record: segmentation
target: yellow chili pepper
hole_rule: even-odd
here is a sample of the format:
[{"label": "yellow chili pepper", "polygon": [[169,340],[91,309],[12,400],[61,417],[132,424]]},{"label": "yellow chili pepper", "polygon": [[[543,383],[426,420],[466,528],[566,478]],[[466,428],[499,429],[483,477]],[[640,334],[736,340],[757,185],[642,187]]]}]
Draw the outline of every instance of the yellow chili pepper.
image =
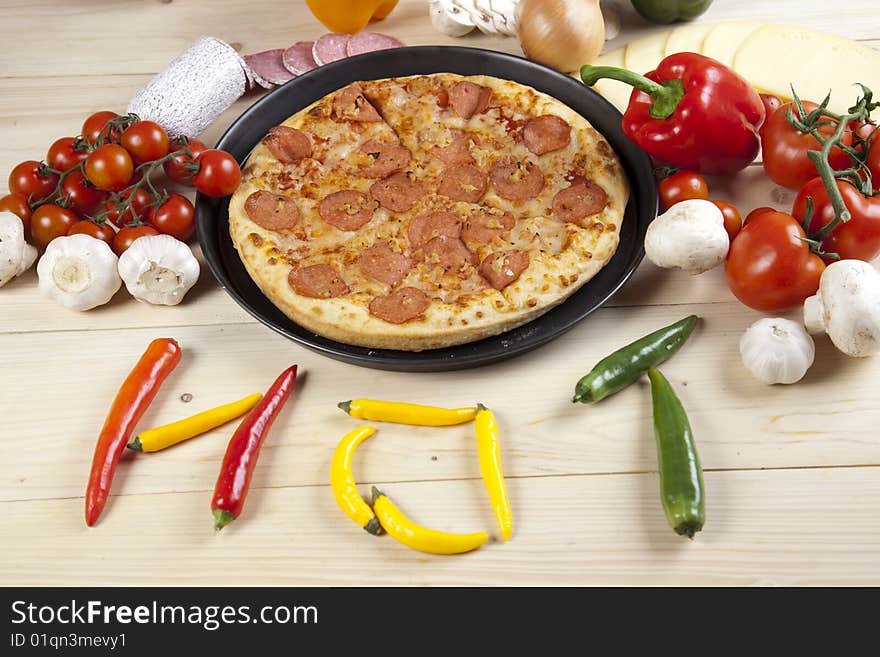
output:
[{"label": "yellow chili pepper", "polygon": [[381,525],[389,535],[410,548],[432,554],[457,554],[471,551],[479,547],[489,539],[486,531],[467,534],[448,533],[430,529],[417,525],[407,518],[390,500],[374,486],[372,490],[372,505]]},{"label": "yellow chili pepper", "polygon": [[156,452],[197,436],[222,425],[242,415],[251,409],[263,396],[259,393],[255,393],[237,401],[211,409],[172,423],[140,432],[127,446],[131,450],[146,452]]},{"label": "yellow chili pepper", "polygon": [[498,440],[498,426],[492,411],[478,403],[475,422],[480,468],[493,510],[501,530],[502,537],[505,541],[510,538],[512,530],[512,517],[500,460],[500,450]]},{"label": "yellow chili pepper", "polygon": [[380,533],[381,527],[374,512],[357,491],[355,482],[351,470],[352,459],[357,446],[377,431],[372,427],[364,426],[356,429],[345,435],[336,448],[331,462],[330,473],[330,482],[337,504],[351,519],[369,533],[376,535]]},{"label": "yellow chili pepper", "polygon": [[353,417],[359,419],[425,426],[446,426],[459,424],[473,420],[478,410],[474,407],[450,409],[398,402],[390,402],[360,398],[339,403],[338,407]]},{"label": "yellow chili pepper", "polygon": [[365,28],[371,20],[380,20],[385,18],[394,8],[399,0],[306,0],[307,4],[315,17],[329,29],[338,32],[353,34]]}]

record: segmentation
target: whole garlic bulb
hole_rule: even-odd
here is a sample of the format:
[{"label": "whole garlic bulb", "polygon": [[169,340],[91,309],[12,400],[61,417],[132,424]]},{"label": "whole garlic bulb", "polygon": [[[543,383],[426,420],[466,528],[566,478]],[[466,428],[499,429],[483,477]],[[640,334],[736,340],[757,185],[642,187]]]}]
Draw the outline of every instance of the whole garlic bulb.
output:
[{"label": "whole garlic bulb", "polygon": [[790,384],[799,381],[805,374],[814,361],[815,347],[813,340],[800,324],[783,318],[764,318],[756,322],[749,327],[740,340],[740,351],[743,364],[758,380],[768,384]]}]

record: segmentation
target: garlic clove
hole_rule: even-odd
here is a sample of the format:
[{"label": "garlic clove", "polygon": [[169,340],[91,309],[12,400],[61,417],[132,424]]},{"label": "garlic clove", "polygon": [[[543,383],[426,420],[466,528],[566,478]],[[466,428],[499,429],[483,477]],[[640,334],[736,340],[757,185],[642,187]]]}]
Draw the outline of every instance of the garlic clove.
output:
[{"label": "garlic clove", "polygon": [[740,352],[743,364],[755,378],[767,384],[790,384],[801,380],[815,360],[815,345],[812,339],[800,325],[793,321],[782,318],[764,318],[752,324],[740,339]]}]

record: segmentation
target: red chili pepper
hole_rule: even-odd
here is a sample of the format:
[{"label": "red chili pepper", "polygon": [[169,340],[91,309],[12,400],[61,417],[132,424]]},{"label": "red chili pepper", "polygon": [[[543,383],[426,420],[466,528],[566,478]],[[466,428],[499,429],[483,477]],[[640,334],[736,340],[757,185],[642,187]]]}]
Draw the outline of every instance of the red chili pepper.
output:
[{"label": "red chili pepper", "polygon": [[691,52],[669,55],[659,63],[656,69],[643,75],[617,67],[587,66],[581,67],[581,79],[590,86],[603,77],[622,81],[635,87],[622,121],[623,130],[628,137],[660,162],[681,168],[712,174],[725,174],[739,171],[753,161],[758,154],[760,143],[758,132],[765,118],[765,108],[758,92],[736,73],[716,60]]},{"label": "red chili pepper", "polygon": [[106,503],[117,463],[136,425],[154,398],[161,384],[180,361],[181,349],[174,339],[163,338],[152,341],[143,355],[123,383],[112,405],[97,442],[85,498],[85,519],[88,526],[94,526]]},{"label": "red chili pepper", "polygon": [[260,448],[275,419],[290,395],[296,380],[297,366],[293,365],[280,374],[259,403],[250,411],[230,439],[216,484],[211,506],[215,523],[215,529],[219,530],[238,517],[243,507],[252,475],[258,459]]}]

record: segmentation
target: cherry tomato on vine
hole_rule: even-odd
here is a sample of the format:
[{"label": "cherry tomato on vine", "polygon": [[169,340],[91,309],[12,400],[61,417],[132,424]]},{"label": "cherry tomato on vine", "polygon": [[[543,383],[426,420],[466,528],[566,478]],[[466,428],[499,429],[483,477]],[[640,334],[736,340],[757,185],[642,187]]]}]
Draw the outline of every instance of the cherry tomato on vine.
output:
[{"label": "cherry tomato on vine", "polygon": [[658,186],[660,201],[660,209],[663,213],[673,205],[683,200],[696,199],[708,200],[709,192],[707,183],[701,175],[693,171],[681,170],[661,180]]},{"label": "cherry tomato on vine", "polygon": [[66,235],[70,229],[79,219],[73,211],[54,204],[44,204],[34,210],[31,219],[31,233],[34,244],[40,249],[44,249],[55,238]]},{"label": "cherry tomato on vine", "polygon": [[85,234],[105,242],[112,247],[116,233],[109,222],[105,222],[100,225],[90,220],[83,220],[75,223],[69,230],[67,235],[81,234]]},{"label": "cherry tomato on vine", "polygon": [[777,96],[765,93],[760,93],[759,96],[760,97],[765,109],[765,120],[758,133],[762,136],[768,123],[769,118],[784,102]]},{"label": "cherry tomato on vine", "polygon": [[[108,122],[119,117],[114,111],[104,111],[99,111],[89,116],[85,121],[82,127],[81,134],[84,139],[94,143],[101,134]],[[109,135],[105,135],[105,141],[115,141],[118,137],[118,130],[112,128]]]},{"label": "cherry tomato on vine", "polygon": [[[810,134],[801,132],[788,123],[787,112],[792,108],[796,117],[798,113],[793,103],[785,103],[767,118],[762,136],[762,155],[765,172],[772,181],[784,187],[792,189],[799,189],[817,174],[816,167],[807,154],[808,150],[819,150],[821,146],[817,139]],[[829,153],[829,162],[834,170],[848,169],[851,165],[851,160],[848,154],[836,145]],[[853,142],[852,130],[846,129],[841,138],[841,144],[851,146]],[[830,137],[836,129],[836,125],[829,125],[819,128],[819,133],[824,137]],[[802,101],[808,113],[818,107],[814,102]]]},{"label": "cherry tomato on vine", "polygon": [[872,189],[876,191],[880,188],[880,127],[873,124],[863,124],[858,130],[858,134],[868,142],[868,152],[865,164],[868,168],[871,175]]},{"label": "cherry tomato on vine", "polygon": [[135,240],[141,237],[158,234],[157,230],[151,226],[145,225],[140,226],[126,227],[121,229],[116,235],[113,241],[112,247],[115,253],[119,256],[127,250]]},{"label": "cherry tomato on vine", "polygon": [[755,218],[760,215],[769,212],[774,212],[778,211],[775,208],[767,206],[760,206],[760,207],[753,209],[746,217],[743,222],[743,226],[747,224]]},{"label": "cherry tomato on vine", "polygon": [[72,137],[62,137],[55,141],[50,147],[47,154],[47,162],[49,166],[62,172],[67,171],[77,165],[89,155],[86,151],[77,151],[75,148],[76,139]]},{"label": "cherry tomato on vine", "polygon": [[741,216],[738,210],[734,205],[722,200],[712,200],[712,203],[716,205],[721,211],[724,218],[724,227],[728,234],[730,240],[732,241],[739,232],[743,224]]},{"label": "cherry tomato on vine", "polygon": [[238,162],[228,153],[222,150],[208,149],[199,155],[196,161],[199,165],[199,170],[193,178],[196,189],[207,196],[216,197],[222,197],[232,194],[237,188],[241,179],[241,172]]},{"label": "cherry tomato on vine", "polygon": [[105,198],[105,193],[98,189],[88,184],[82,172],[74,171],[64,178],[61,184],[61,197],[67,199],[67,206],[81,217],[86,215],[93,214],[101,205]]},{"label": "cherry tomato on vine", "polygon": [[194,231],[194,208],[191,202],[184,196],[177,194],[173,194],[161,205],[150,209],[147,222],[161,233],[170,235],[181,241],[187,241],[192,235]]},{"label": "cherry tomato on vine", "polygon": [[804,231],[795,218],[782,212],[766,212],[755,217],[743,228],[731,244],[727,259],[726,274],[729,288],[743,304],[759,311],[780,311],[797,306],[818,290],[819,281],[825,265],[821,258],[811,252],[808,244],[801,239],[805,237]]},{"label": "cherry tomato on vine", "polygon": [[[105,218],[120,229],[131,223],[140,223],[146,218],[150,205],[153,201],[152,197],[144,188],[139,187],[133,193],[129,190],[116,199],[112,198],[107,201],[104,206],[104,211],[107,212]],[[128,198],[132,198],[130,206],[123,208],[123,204]]]},{"label": "cherry tomato on vine", "polygon": [[131,156],[123,147],[115,144],[105,144],[89,154],[85,161],[84,169],[87,178],[97,188],[106,191],[120,191],[128,185],[132,178],[134,170],[134,166]]},{"label": "cherry tomato on vine", "polygon": [[25,226],[26,232],[29,230],[29,224],[31,216],[31,211],[26,197],[19,194],[12,193],[0,198],[0,211],[8,211],[19,216]]},{"label": "cherry tomato on vine", "polygon": [[158,124],[152,121],[144,120],[133,124],[124,130],[120,138],[120,145],[128,151],[136,165],[157,160],[168,154],[169,150],[169,138],[165,130]]},{"label": "cherry tomato on vine", "polygon": [[10,193],[21,195],[33,202],[46,197],[55,190],[59,178],[57,174],[41,175],[40,171],[42,167],[40,162],[33,160],[28,160],[15,166],[9,174],[8,187]]},{"label": "cherry tomato on vine", "polygon": [[[202,153],[207,150],[207,146],[202,142],[196,139],[189,139],[187,145],[192,155],[191,157],[185,154],[178,155],[163,164],[164,171],[168,177],[178,183],[186,185],[192,185],[194,173],[198,170],[198,165],[195,164],[195,160]],[[172,151],[182,150],[183,146],[179,141],[171,146]]]}]

